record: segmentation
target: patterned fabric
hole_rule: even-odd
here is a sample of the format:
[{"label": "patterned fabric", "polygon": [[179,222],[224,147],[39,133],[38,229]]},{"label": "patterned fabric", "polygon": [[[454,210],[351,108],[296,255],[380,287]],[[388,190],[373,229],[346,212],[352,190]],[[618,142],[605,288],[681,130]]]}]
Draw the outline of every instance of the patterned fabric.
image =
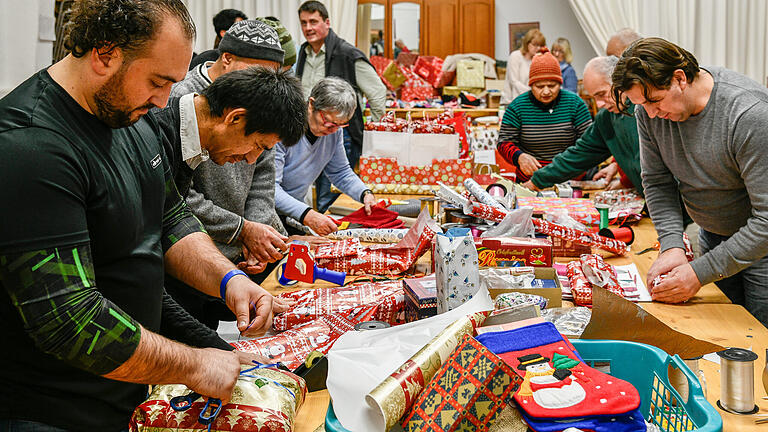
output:
[{"label": "patterned fabric", "polygon": [[133,432],[158,432],[171,430],[180,432],[207,431],[245,432],[247,431],[292,432],[296,414],[306,398],[306,385],[303,379],[289,372],[270,368],[263,368],[241,373],[232,395],[232,400],[223,406],[209,428],[199,422],[199,417],[206,404],[207,398],[200,398],[193,402],[189,410],[177,411],[170,406],[170,401],[173,397],[187,394],[191,391],[184,385],[156,385],[147,400],[136,408],[129,424],[129,430]]},{"label": "patterned fabric", "polygon": [[463,232],[454,236],[450,229],[447,235],[439,234],[437,238],[435,251],[436,255],[434,260],[435,264],[437,308],[438,313],[446,312],[456,308],[470,299],[476,293],[480,286],[479,280],[478,257],[473,238],[467,229],[457,229]]},{"label": "patterned fabric", "polygon": [[401,423],[407,432],[445,431],[487,431],[503,408],[509,403],[512,393],[518,389],[520,380],[510,367],[471,336],[465,334],[463,339],[416,400],[412,409]]},{"label": "patterned fabric", "polygon": [[240,57],[272,61],[282,64],[284,59],[284,52],[282,48],[278,34],[272,27],[262,21],[252,20],[242,20],[235,23],[227,30],[218,47],[219,52],[227,52]]},{"label": "patterned fabric", "polygon": [[391,324],[400,324],[404,322],[404,314],[405,300],[401,282],[397,281],[350,284],[346,286],[323,289],[305,290],[281,294],[277,297],[296,302],[288,311],[275,316],[273,322],[273,328],[277,331],[284,331],[313,320],[323,315],[334,313],[356,315],[356,311],[363,309],[372,309],[366,312],[366,320],[377,320],[387,322]]}]

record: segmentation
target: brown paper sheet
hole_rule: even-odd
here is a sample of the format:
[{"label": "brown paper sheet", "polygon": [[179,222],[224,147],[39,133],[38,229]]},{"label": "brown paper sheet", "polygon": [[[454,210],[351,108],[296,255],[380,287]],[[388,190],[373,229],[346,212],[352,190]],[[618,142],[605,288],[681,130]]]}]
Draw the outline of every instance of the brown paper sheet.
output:
[{"label": "brown paper sheet", "polygon": [[475,328],[481,325],[487,314],[483,312],[478,312],[464,317],[449,325],[367,395],[366,400],[369,405],[382,415],[387,430],[398,423],[399,419],[404,416],[419,394],[460,342],[465,334],[473,335]]},{"label": "brown paper sheet", "polygon": [[598,287],[593,287],[593,305],[591,319],[580,339],[611,339],[637,342],[655,346],[672,355],[678,354],[683,359],[695,358],[708,353],[724,350],[722,346],[697,339],[674,330],[649,313],[645,311],[636,304]]}]

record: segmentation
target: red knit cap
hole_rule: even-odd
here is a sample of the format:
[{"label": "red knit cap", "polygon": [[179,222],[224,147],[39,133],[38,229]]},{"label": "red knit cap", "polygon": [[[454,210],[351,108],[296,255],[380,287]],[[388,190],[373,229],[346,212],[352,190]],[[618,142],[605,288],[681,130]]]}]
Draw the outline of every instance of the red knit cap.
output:
[{"label": "red knit cap", "polygon": [[529,81],[528,85],[530,86],[535,82],[545,80],[551,80],[562,84],[562,76],[560,66],[558,61],[549,51],[545,46],[540,51],[540,53],[535,55],[532,60],[529,72]]}]

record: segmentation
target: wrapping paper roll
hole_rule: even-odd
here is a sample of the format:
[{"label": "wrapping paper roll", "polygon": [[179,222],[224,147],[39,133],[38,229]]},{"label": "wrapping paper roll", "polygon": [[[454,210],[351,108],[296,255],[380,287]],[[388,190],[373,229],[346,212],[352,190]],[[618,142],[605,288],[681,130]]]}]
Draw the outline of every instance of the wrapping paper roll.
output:
[{"label": "wrapping paper roll", "polygon": [[408,231],[408,229],[395,229],[385,228],[383,229],[356,228],[352,229],[349,229],[337,231],[328,235],[327,238],[334,240],[353,239],[357,239],[362,242],[379,243],[396,243],[403,239],[403,238]]},{"label": "wrapping paper roll", "polygon": [[469,191],[471,195],[475,197],[479,202],[499,209],[506,210],[506,208],[494,198],[481,186],[474,180],[470,178],[464,180],[463,184],[467,191]]},{"label": "wrapping paper roll", "polygon": [[407,412],[426,385],[437,372],[465,335],[472,335],[476,327],[480,326],[487,316],[487,312],[478,312],[464,317],[448,326],[381,383],[366,395],[366,400],[369,405],[380,412],[388,430],[397,423]]},{"label": "wrapping paper roll", "polygon": [[595,247],[612,252],[618,255],[624,255],[628,250],[627,244],[621,241],[601,236],[596,233],[587,232],[565,227],[545,220],[533,218],[533,221],[537,231],[552,236],[572,241],[576,243]]}]

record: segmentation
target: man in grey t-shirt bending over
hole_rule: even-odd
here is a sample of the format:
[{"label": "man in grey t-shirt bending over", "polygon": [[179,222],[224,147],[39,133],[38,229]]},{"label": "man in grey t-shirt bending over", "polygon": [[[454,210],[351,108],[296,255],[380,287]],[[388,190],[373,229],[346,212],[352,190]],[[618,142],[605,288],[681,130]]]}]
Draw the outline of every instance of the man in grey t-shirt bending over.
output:
[{"label": "man in grey t-shirt bending over", "polygon": [[[745,76],[723,68],[700,68],[696,59],[691,53],[663,39],[647,38],[636,41],[624,52],[613,72],[613,88],[617,101],[627,97],[636,105],[643,184],[650,213],[659,235],[662,251],[648,273],[648,284],[658,275],[666,274],[667,278],[651,289],[654,300],[673,303],[686,301],[696,294],[701,285],[713,282],[735,303],[744,305],[763,325],[768,324],[768,233],[768,182],[764,176],[768,165],[768,90]],[[688,263],[684,255],[682,239],[683,227],[678,190],[691,217],[701,227],[700,236],[702,256]]]}]

